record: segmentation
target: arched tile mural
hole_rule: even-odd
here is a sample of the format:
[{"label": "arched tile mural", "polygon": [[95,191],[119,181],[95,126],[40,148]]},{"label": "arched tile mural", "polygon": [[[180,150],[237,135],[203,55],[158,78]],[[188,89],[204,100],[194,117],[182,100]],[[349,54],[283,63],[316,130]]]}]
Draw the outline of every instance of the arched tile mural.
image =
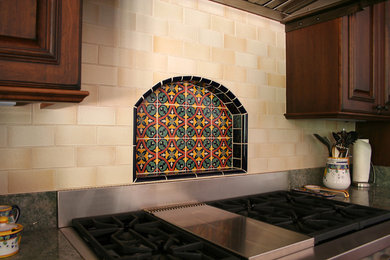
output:
[{"label": "arched tile mural", "polygon": [[232,92],[222,85],[208,79],[191,76],[184,76],[171,78],[157,84],[140,98],[134,108],[134,139],[133,143],[134,155],[134,181],[167,180],[165,179],[196,177],[215,175],[221,175],[247,172],[247,128],[248,116],[246,110]]}]

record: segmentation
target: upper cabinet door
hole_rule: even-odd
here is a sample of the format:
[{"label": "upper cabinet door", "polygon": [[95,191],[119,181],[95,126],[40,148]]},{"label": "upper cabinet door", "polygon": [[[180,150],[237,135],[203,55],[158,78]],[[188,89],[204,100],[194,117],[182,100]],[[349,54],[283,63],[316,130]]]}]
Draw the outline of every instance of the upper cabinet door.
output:
[{"label": "upper cabinet door", "polygon": [[390,31],[390,15],[389,0],[367,7],[363,10],[350,15],[316,24],[311,26],[287,32],[286,37],[286,50],[287,110],[285,116],[289,118],[337,118],[367,120],[390,120],[390,57],[389,39]]},{"label": "upper cabinet door", "polygon": [[0,99],[4,100],[29,101],[62,101],[79,102],[89,93],[80,91],[81,71],[81,0],[0,0]]},{"label": "upper cabinet door", "polygon": [[[59,8],[58,2],[54,1],[20,0],[6,0],[0,2],[0,58],[9,60],[42,63],[57,63],[60,49],[60,43],[56,37],[60,33],[59,22],[60,17],[57,15]],[[2,80],[5,80],[2,72]]]},{"label": "upper cabinet door", "polygon": [[374,56],[377,49],[375,38],[377,33],[374,21],[373,8],[370,6],[364,10],[343,18],[342,27],[342,67],[343,71],[342,75],[343,87],[343,110],[359,111],[375,113],[378,95],[376,86],[377,86],[380,75],[376,75],[377,71],[377,57]]},{"label": "upper cabinet door", "polygon": [[343,109],[353,111],[362,111],[380,115],[388,113],[385,103],[387,89],[386,82],[386,37],[385,2],[367,7],[362,11],[344,18],[343,23],[343,40],[344,50],[349,50],[343,52],[343,95]]}]

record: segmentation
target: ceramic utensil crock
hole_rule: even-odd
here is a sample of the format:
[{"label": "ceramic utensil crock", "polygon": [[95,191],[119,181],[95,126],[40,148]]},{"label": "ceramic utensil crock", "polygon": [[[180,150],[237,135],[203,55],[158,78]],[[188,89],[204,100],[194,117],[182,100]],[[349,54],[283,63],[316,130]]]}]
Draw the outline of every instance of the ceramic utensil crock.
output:
[{"label": "ceramic utensil crock", "polygon": [[350,185],[351,183],[349,167],[349,158],[340,158],[328,157],[323,178],[323,182],[325,186],[332,189],[341,190],[347,189]]},{"label": "ceramic utensil crock", "polygon": [[0,217],[3,216],[8,218],[8,222],[11,223],[15,223],[18,221],[20,214],[20,210],[18,206],[16,205],[11,206],[7,205],[0,205]]},{"label": "ceramic utensil crock", "polygon": [[23,226],[19,224],[12,223],[8,223],[8,217],[2,216],[0,218],[0,258],[11,256],[15,254],[19,251],[20,242],[21,238],[21,231],[23,230]]}]

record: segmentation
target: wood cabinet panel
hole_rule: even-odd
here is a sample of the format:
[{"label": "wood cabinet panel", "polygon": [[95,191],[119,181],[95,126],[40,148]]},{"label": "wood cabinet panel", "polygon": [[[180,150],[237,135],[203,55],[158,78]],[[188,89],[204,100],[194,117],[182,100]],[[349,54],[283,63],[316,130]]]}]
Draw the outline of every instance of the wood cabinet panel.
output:
[{"label": "wood cabinet panel", "polygon": [[[347,33],[349,37],[348,41],[349,57],[349,76],[350,80],[349,85],[350,92],[347,100],[361,99],[373,102],[375,99],[375,95],[373,77],[373,70],[367,69],[373,67],[373,51],[372,51],[374,42],[373,31],[373,13],[371,8],[367,8],[366,10],[362,11],[348,17],[349,29]],[[366,66],[361,66],[361,64],[366,64]]]},{"label": "wood cabinet panel", "polygon": [[385,104],[389,97],[389,51],[389,1],[366,7],[357,13],[286,33],[287,71],[287,112],[285,116],[289,118],[336,118],[374,120],[390,120],[390,111],[386,110]]},{"label": "wood cabinet panel", "polygon": [[36,36],[36,28],[37,6],[37,0],[2,0],[0,3],[0,35],[4,37],[12,37],[28,39],[33,40]]},{"label": "wood cabinet panel", "polygon": [[[14,61],[57,64],[59,59],[60,43],[61,29],[59,26],[60,22],[59,13],[61,6],[58,1],[50,0],[39,1],[19,0],[15,1],[9,0],[0,1],[0,9],[8,14],[1,18],[0,29],[0,57],[12,65],[10,61]],[[1,79],[6,79],[3,74],[0,74]],[[12,73],[9,77],[13,77]]]},{"label": "wood cabinet panel", "polygon": [[342,56],[343,80],[342,84],[343,92],[342,109],[348,111],[358,111],[375,114],[376,112],[376,104],[378,100],[377,86],[380,75],[373,73],[377,71],[377,57],[374,56],[374,47],[376,36],[376,24],[374,24],[374,16],[373,7],[369,6],[362,11],[349,16],[342,19],[343,27],[342,33],[343,37],[342,48]]},{"label": "wood cabinet panel", "polygon": [[[80,102],[89,92],[80,91],[81,73],[81,0],[1,0],[0,6],[0,99],[4,100],[25,101],[51,101]],[[49,93],[44,99],[42,93]],[[68,98],[77,92],[75,98]],[[61,90],[65,99],[61,100]],[[34,95],[35,90],[41,94]],[[49,90],[53,90],[52,96]]]},{"label": "wood cabinet panel", "polygon": [[366,138],[369,139],[372,149],[372,164],[379,166],[390,166],[390,158],[389,154],[390,140],[389,136],[390,132],[390,122],[360,122],[356,124],[356,130],[362,138]]},{"label": "wood cabinet panel", "polygon": [[385,22],[384,27],[384,42],[383,40],[385,50],[383,56],[385,57],[384,64],[384,91],[383,96],[384,94],[384,99],[383,103],[387,106],[389,107],[389,111],[386,111],[386,114],[390,115],[390,1],[388,1],[383,4],[385,5],[384,12],[384,18]]},{"label": "wood cabinet panel", "polygon": [[[390,158],[389,154],[390,140],[390,122],[360,122],[356,124],[356,130],[362,138],[369,138],[372,148],[372,161],[374,165],[385,166],[390,166]],[[377,67],[383,66],[379,73],[383,73],[383,81],[378,84],[383,84],[383,91],[379,93],[381,104],[390,108],[389,98],[390,92],[390,77],[389,79],[390,71],[390,0],[377,6],[379,7],[377,11],[382,17],[381,19],[385,21],[382,25],[379,30],[382,40],[377,44],[382,44],[382,49],[377,54],[385,59],[381,59],[382,64]],[[381,113],[389,115],[390,113],[384,109]]]},{"label": "wood cabinet panel", "polygon": [[340,36],[340,23],[339,19],[333,20],[290,32],[286,34],[286,49],[287,55],[286,64],[287,68],[286,72],[287,84],[287,105],[288,113],[322,113],[326,112],[335,113],[339,110],[339,100],[340,96],[339,89],[339,79],[340,71],[337,65],[339,61],[337,50],[339,48]]}]

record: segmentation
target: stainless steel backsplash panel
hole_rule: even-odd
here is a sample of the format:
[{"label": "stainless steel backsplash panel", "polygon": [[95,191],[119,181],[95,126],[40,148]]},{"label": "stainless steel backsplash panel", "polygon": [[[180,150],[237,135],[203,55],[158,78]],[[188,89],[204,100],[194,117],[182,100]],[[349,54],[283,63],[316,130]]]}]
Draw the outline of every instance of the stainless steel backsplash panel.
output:
[{"label": "stainless steel backsplash panel", "polygon": [[58,228],[70,226],[73,218],[83,217],[134,211],[146,208],[156,207],[191,202],[201,202],[268,192],[278,190],[284,190],[288,189],[288,176],[287,172],[276,172],[278,173],[255,174],[248,174],[210,178],[148,183],[141,183],[123,186],[119,186],[99,188],[93,188],[74,190],[58,191]]}]

